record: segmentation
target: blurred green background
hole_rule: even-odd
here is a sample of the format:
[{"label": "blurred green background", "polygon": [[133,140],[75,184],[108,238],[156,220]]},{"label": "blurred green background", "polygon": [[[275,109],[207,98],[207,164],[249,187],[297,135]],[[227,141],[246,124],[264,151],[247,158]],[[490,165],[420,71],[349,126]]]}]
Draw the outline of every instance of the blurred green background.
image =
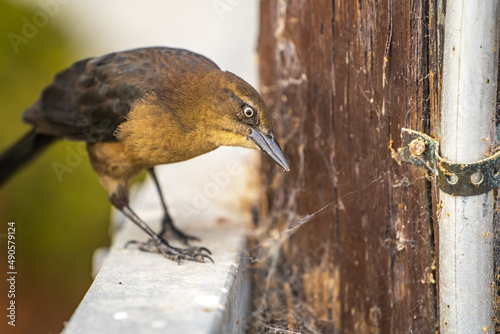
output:
[{"label": "blurred green background", "polygon": [[[90,166],[86,156],[70,173],[63,174],[61,183],[50,165],[54,160],[66,166],[67,147],[76,149],[76,143],[61,141],[51,147],[35,161],[17,174],[0,190],[0,242],[2,246],[0,252],[2,278],[0,285],[0,308],[5,311],[8,302],[6,280],[7,267],[6,258],[6,244],[7,222],[12,221],[16,222],[16,269],[18,274],[16,284],[16,328],[8,327],[4,312],[0,324],[0,333],[56,333],[61,331],[64,321],[68,319],[92,282],[90,275],[92,253],[95,248],[108,244],[108,227],[110,207],[105,194]],[[8,147],[30,128],[21,122],[21,115],[38,97],[42,89],[51,82],[54,74],[81,58],[83,45],[75,46],[55,24],[48,24],[38,29],[35,36],[20,44],[16,53],[8,37],[10,31],[22,37],[23,17],[32,22],[35,11],[0,0],[0,34],[2,38],[0,44],[0,152]]]}]

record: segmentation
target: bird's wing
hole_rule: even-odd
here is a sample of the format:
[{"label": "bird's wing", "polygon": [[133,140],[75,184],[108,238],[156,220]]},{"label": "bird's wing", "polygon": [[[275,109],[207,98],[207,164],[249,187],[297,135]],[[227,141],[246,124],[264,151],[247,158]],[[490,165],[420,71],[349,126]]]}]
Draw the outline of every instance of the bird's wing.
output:
[{"label": "bird's wing", "polygon": [[69,68],[56,75],[52,84],[45,89],[36,103],[23,114],[23,118],[26,122],[31,123],[38,132],[63,137],[67,139],[94,142],[111,141],[115,140],[114,132],[118,125],[125,121],[128,113],[133,103],[160,89],[173,83],[175,77],[181,76],[195,67],[197,71],[219,69],[212,61],[202,56],[185,50],[166,48],[145,48],[109,54],[101,57],[85,59],[74,64]]}]

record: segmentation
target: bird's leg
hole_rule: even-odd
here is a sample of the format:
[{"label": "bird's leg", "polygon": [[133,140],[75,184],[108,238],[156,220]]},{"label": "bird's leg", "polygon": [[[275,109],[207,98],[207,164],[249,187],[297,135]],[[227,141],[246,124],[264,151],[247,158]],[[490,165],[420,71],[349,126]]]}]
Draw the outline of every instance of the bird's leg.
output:
[{"label": "bird's leg", "polygon": [[205,258],[213,262],[212,258],[205,253],[211,254],[209,250],[203,247],[197,247],[177,248],[170,245],[159,235],[154,232],[150,227],[135,214],[129,206],[129,200],[127,182],[127,178],[118,179],[105,175],[100,175],[100,180],[108,192],[108,198],[112,205],[118,209],[128,218],[140,228],[149,235],[149,240],[145,242],[132,241],[127,243],[126,246],[130,244],[137,244],[139,248],[144,251],[160,253],[169,259],[179,262],[183,259],[200,262],[204,262]]},{"label": "bird's leg", "polygon": [[147,242],[129,241],[125,246],[125,247],[131,244],[137,244],[140,250],[159,253],[163,255],[167,258],[179,262],[183,259],[200,262],[204,262],[205,258],[213,262],[212,258],[203,252],[211,253],[209,250],[203,247],[199,247],[177,248],[170,245],[162,238],[158,235],[144,222],[134,213],[128,205],[125,205],[121,210],[122,213],[150,236],[150,238]]},{"label": "bird's leg", "polygon": [[194,236],[188,235],[176,228],[169,214],[163,194],[157,177],[154,170],[154,167],[150,167],[148,171],[152,177],[159,194],[160,200],[164,211],[164,215],[162,221],[161,231],[157,234],[162,237],[167,230],[176,238],[182,241],[187,245],[190,240],[195,241],[200,241],[200,239]]}]

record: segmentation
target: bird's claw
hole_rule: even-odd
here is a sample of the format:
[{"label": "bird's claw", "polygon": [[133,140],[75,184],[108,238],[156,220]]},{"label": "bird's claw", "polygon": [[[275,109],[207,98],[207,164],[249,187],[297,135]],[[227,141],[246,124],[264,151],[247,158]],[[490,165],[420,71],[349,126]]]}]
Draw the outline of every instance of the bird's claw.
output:
[{"label": "bird's claw", "polygon": [[158,234],[161,236],[165,235],[166,232],[168,236],[169,234],[174,238],[179,240],[188,246],[190,241],[200,242],[202,240],[201,239],[195,236],[190,235],[186,234],[175,227],[172,223],[168,223],[164,221],[162,227],[163,225],[161,232]]},{"label": "bird's claw", "polygon": [[127,242],[124,247],[127,248],[131,244],[136,244],[140,250],[148,252],[157,253],[161,254],[167,258],[174,261],[178,262],[180,264],[181,259],[198,262],[205,262],[205,259],[207,259],[214,263],[213,259],[208,255],[203,252],[205,252],[211,255],[211,252],[207,248],[203,247],[195,247],[179,248],[171,246],[165,241],[161,239],[157,242],[150,239],[145,242],[141,242],[133,240]]},{"label": "bird's claw", "polygon": [[200,241],[202,240],[200,238],[193,236],[185,234],[182,232],[176,229],[173,229],[172,232],[173,236],[177,239],[181,241],[186,245],[189,246],[189,241],[201,242]]}]

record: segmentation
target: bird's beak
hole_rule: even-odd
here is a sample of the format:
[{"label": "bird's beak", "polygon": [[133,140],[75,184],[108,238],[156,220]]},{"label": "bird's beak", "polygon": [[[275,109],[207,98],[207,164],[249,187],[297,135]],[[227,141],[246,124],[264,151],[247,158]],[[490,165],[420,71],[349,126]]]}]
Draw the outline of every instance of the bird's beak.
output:
[{"label": "bird's beak", "polygon": [[282,151],[272,133],[270,135],[266,135],[258,130],[251,128],[252,132],[249,137],[253,141],[254,141],[259,148],[272,160],[282,168],[285,172],[289,172],[290,170],[288,163]]}]

